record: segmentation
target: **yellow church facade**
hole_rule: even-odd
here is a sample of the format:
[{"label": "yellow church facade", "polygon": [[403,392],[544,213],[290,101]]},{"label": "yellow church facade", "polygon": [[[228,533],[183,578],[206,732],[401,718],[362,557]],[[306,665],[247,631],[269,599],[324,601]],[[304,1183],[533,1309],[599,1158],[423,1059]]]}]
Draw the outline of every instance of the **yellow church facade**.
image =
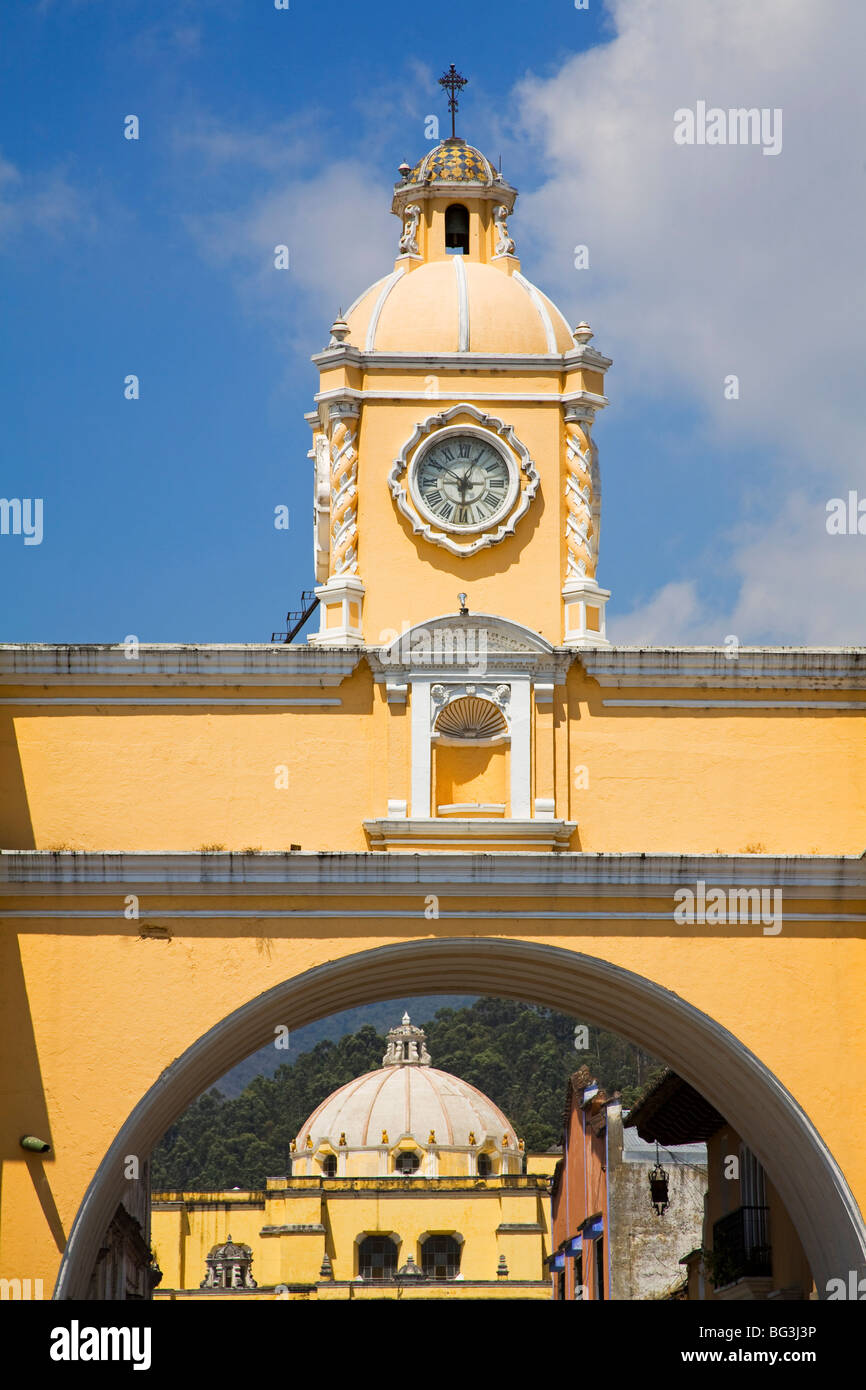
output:
[{"label": "yellow church facade", "polygon": [[153,1296],[158,1300],[254,1298],[345,1299],[393,1297],[549,1299],[550,1212],[549,1185],[556,1155],[526,1155],[506,1116],[476,1088],[431,1066],[424,1031],[412,1025],[408,1015],[389,1034],[382,1069],[356,1079],[325,1099],[304,1124],[292,1146],[290,1176],[269,1178],[260,1192],[153,1193],[152,1244],[163,1277]]},{"label": "yellow church facade", "polygon": [[[516,192],[481,153],[455,137],[398,171],[394,265],[332,324],[309,422],[318,629],[297,643],[0,646],[0,846],[4,1053],[9,1080],[1,1111],[0,1276],[41,1277],[58,1297],[85,1296],[117,1210],[143,1212],[147,1154],[171,1122],[236,1062],[288,1029],[360,1003],[430,992],[497,993],[542,1003],[621,1033],[659,1055],[723,1113],[764,1165],[796,1226],[819,1290],[866,1261],[866,1155],[847,1099],[866,1090],[866,1038],[862,1010],[866,905],[866,652],[863,648],[621,647],[608,641],[608,590],[600,585],[601,467],[593,434],[611,361],[523,273],[511,232]],[[228,1237],[252,1249],[257,1285],[282,1281],[293,1236],[257,1238],[263,1226],[323,1224],[320,1204],[339,1205],[327,1183],[383,1182],[385,1176],[302,1176],[236,1204],[224,1229],[202,1206],[194,1252],[159,1234],[164,1287],[191,1288],[185,1273]],[[448,1218],[463,1236],[513,1224],[517,1174],[502,1174],[496,1215]],[[390,1224],[417,1263],[425,1223],[401,1217]],[[302,1281],[319,1285],[321,1233],[316,1231]],[[310,1202],[311,1221],[282,1218],[280,1203]],[[485,1253],[477,1277],[503,1283]],[[526,1271],[509,1247],[508,1271]],[[345,1262],[334,1285],[354,1280]]]}]

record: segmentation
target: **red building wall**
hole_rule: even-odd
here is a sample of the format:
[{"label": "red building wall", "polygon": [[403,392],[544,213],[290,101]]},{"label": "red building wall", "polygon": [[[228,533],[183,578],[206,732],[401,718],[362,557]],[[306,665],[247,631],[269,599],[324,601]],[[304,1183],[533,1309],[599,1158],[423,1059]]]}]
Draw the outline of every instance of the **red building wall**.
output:
[{"label": "red building wall", "polygon": [[606,1097],[592,1081],[579,1072],[571,1080],[568,1087],[564,1128],[564,1151],[555,1173],[552,1191],[552,1233],[554,1292],[555,1298],[596,1300],[610,1297],[608,1242],[608,1186]]}]

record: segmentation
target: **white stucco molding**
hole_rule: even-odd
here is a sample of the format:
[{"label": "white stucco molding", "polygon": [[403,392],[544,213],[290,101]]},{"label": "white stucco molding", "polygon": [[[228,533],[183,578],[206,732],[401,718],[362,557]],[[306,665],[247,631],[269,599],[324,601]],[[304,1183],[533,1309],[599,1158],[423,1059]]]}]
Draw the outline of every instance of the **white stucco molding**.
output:
[{"label": "white stucco molding", "polygon": [[130,659],[123,644],[0,644],[0,685],[72,686],[76,685],[193,686],[335,686],[354,672],[361,656],[355,649],[315,649],[305,644],[141,644]]},{"label": "white stucco molding", "polygon": [[[674,887],[693,886],[697,880],[723,887],[781,887],[792,897],[860,903],[866,898],[866,856],[711,855],[670,853],[498,853],[488,859],[456,852],[406,854],[392,858],[368,851],[299,851],[248,853],[184,851],[169,852],[1,850],[0,855],[0,896],[43,896],[47,887],[63,887],[65,897],[100,895],[116,898],[119,885],[148,885],[154,893],[167,888],[175,895],[246,896],[253,887],[256,893],[308,897],[312,893],[344,897],[348,885],[354,894],[375,896],[387,887],[453,886],[464,897],[489,898],[492,890],[528,897],[567,892],[569,897],[660,898],[669,900]],[[111,910],[121,929],[129,927],[115,904]],[[830,915],[844,922],[845,912]]]},{"label": "white stucco molding", "polygon": [[732,659],[730,646],[662,647],[614,646],[583,649],[578,658],[586,673],[604,687],[647,688],[675,687],[765,689],[780,688],[801,689],[866,689],[866,647],[796,647],[740,646]]},{"label": "white stucco molding", "polygon": [[[359,406],[365,402],[422,401],[466,401],[466,385],[455,381],[454,389],[440,385],[432,395],[428,386],[413,390],[408,387],[392,386],[385,389],[338,388],[318,393],[315,398],[323,410],[335,396],[342,400],[350,393]],[[473,388],[472,401],[500,401],[557,404],[569,407],[585,405],[592,414],[608,405],[608,397],[580,389],[564,393],[556,389],[536,391],[512,391],[507,389],[508,377],[502,377],[503,386],[498,388],[491,382],[494,389],[486,390]],[[443,370],[441,361],[435,359],[428,364],[428,375],[435,375]],[[478,364],[464,360],[462,370],[480,371]],[[468,359],[472,354],[461,354]],[[550,368],[552,373],[558,369]]]},{"label": "white stucco molding", "polygon": [[545,353],[493,353],[486,351],[456,350],[437,353],[389,350],[368,353],[354,344],[342,343],[327,348],[311,357],[312,362],[320,367],[331,368],[338,365],[358,366],[370,371],[401,370],[428,372],[433,366],[463,368],[470,364],[476,371],[491,368],[518,370],[533,370],[547,373],[583,369],[603,374],[611,367],[612,360],[589,346],[576,347],[562,354],[554,351]]},{"label": "white stucco molding", "polygon": [[689,687],[711,689],[866,690],[866,647],[740,647],[734,660],[725,646],[656,647],[594,646],[575,652],[554,646],[532,630],[498,615],[478,612],[461,617],[453,613],[432,617],[401,634],[389,647],[321,649],[306,644],[139,644],[137,659],[129,660],[121,644],[0,644],[0,687],[39,685],[49,698],[56,686],[217,687],[334,687],[353,674],[365,656],[377,681],[403,680],[411,670],[439,671],[435,656],[424,658],[417,637],[441,629],[440,654],[456,675],[478,674],[472,653],[462,666],[454,661],[459,625],[487,633],[487,671],[499,673],[532,671],[536,679],[563,682],[570,666],[576,663],[603,688],[658,689]]},{"label": "white stucco molding", "polygon": [[578,823],[549,819],[531,819],[526,815],[508,818],[448,816],[442,818],[416,817],[401,819],[370,819],[363,822],[374,849],[387,850],[416,849],[421,845],[430,843],[464,845],[469,853],[477,853],[479,844],[530,844],[539,849],[567,849]]},{"label": "white stucco molding", "polygon": [[532,370],[548,373],[585,369],[603,373],[611,364],[611,359],[605,358],[589,349],[577,349],[561,354],[556,352],[536,353],[499,353],[465,350],[434,352],[419,352],[388,350],[372,353],[347,343],[325,349],[311,358],[315,364],[329,369],[341,365],[359,367],[369,371],[404,370],[428,373],[433,367],[461,369],[470,365],[477,371],[488,369]]},{"label": "white stucco molding", "polygon": [[498,615],[480,612],[463,615],[452,613],[437,615],[405,629],[388,646],[366,649],[366,657],[377,683],[400,684],[420,675],[446,680],[500,678],[529,675],[536,681],[563,685],[574,658],[571,653],[556,648],[536,631]]}]

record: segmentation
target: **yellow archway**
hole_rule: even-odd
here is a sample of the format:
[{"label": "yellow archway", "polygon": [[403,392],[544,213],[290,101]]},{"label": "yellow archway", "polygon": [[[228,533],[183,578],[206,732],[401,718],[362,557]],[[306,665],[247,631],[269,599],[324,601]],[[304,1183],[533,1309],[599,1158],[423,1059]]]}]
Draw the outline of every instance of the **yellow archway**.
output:
[{"label": "yellow archway", "polygon": [[172,1063],[136,1105],[100,1163],[75,1220],[58,1277],[55,1298],[84,1297],[100,1239],[124,1188],[123,1159],[128,1152],[147,1152],[184,1108],[237,1061],[273,1040],[274,1018],[291,1017],[296,1028],[342,1009],[380,999],[422,993],[476,992],[506,996],[546,1005],[587,1018],[653,1050],[700,1090],[747,1140],[773,1180],[796,1225],[821,1291],[828,1279],[863,1269],[866,1258],[866,1228],[848,1184],[815,1126],[777,1078],[726,1029],[670,991],[626,969],[574,951],[521,940],[450,938],[421,940],[364,951],[306,971],[273,987],[222,1019]]}]

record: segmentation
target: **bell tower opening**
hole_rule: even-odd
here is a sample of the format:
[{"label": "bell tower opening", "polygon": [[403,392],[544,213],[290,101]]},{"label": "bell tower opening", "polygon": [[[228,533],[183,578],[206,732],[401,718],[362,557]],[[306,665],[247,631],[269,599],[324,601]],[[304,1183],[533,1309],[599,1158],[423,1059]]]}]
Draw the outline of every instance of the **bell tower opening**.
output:
[{"label": "bell tower opening", "polygon": [[469,212],[464,205],[455,203],[448,206],[445,213],[445,248],[447,253],[469,255]]}]

